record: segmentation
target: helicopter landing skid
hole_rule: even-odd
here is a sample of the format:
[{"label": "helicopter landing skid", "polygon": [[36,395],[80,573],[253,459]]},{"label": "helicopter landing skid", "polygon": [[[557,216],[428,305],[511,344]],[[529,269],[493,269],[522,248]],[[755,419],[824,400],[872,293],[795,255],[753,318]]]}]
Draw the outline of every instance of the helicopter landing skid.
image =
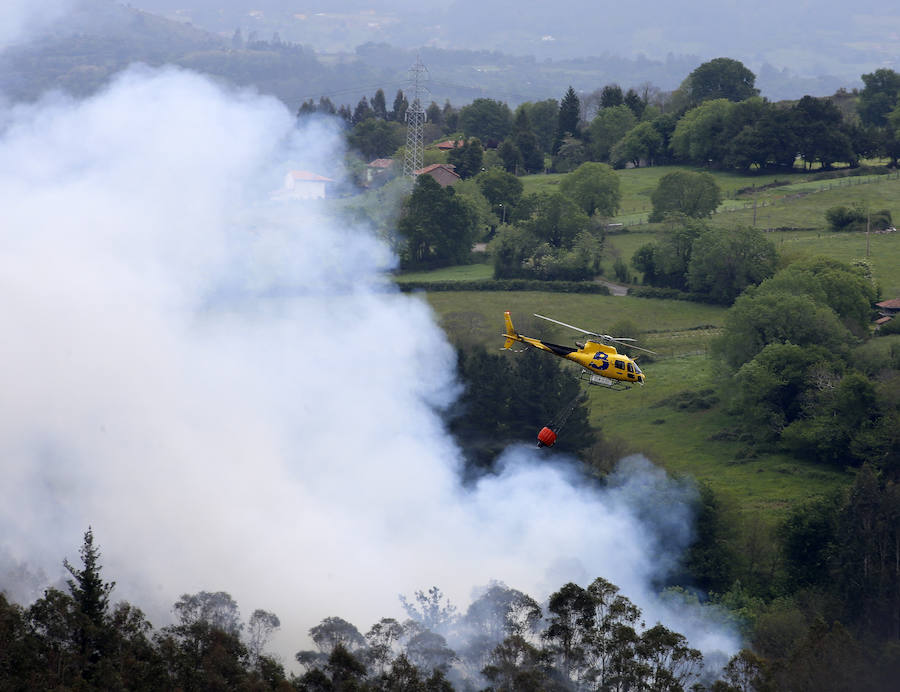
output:
[{"label": "helicopter landing skid", "polygon": [[622,382],[593,373],[586,370],[582,370],[579,379],[586,382],[591,385],[602,386],[612,390],[621,391],[629,389],[631,388]]}]

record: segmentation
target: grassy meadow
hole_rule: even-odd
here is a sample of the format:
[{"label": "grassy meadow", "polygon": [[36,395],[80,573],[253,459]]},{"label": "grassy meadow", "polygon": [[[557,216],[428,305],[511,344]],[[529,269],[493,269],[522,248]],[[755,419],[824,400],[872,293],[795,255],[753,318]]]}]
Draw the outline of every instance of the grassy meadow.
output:
[{"label": "grassy meadow", "polygon": [[[519,332],[564,344],[572,343],[578,334],[531,316],[537,312],[602,334],[636,328],[641,345],[659,354],[643,362],[647,385],[622,392],[589,387],[591,421],[607,437],[619,439],[630,452],[641,452],[673,473],[691,475],[731,498],[736,506],[767,524],[782,517],[786,509],[849,481],[850,473],[802,462],[781,454],[756,454],[729,434],[737,420],[727,414],[727,387],[715,361],[708,356],[710,342],[720,331],[726,308],[689,302],[624,297],[534,292],[480,292],[463,290],[423,294],[452,340],[462,344],[500,350],[503,312],[509,309]],[[896,223],[900,223],[900,180],[896,174],[824,180],[802,171],[769,175],[737,174],[712,171],[726,198],[710,222],[717,226],[746,225],[767,230],[784,263],[819,254],[845,261],[868,257],[884,298],[900,297],[900,233],[836,233],[828,231],[824,212],[832,206],[859,204],[873,210],[889,209]],[[635,251],[662,231],[660,224],[647,224],[651,193],[661,177],[675,167],[653,167],[619,171],[623,203],[614,221],[625,225],[623,231],[606,235],[603,274],[612,279],[612,264],[618,256],[628,263]],[[459,281],[462,290],[466,281],[491,278],[490,264],[475,264],[399,275],[397,281]],[[525,193],[556,190],[561,174],[523,176]],[[884,349],[889,339],[879,339],[865,348]]]},{"label": "grassy meadow", "polygon": [[[672,473],[689,475],[709,483],[718,492],[728,496],[739,509],[770,521],[780,518],[787,507],[813,496],[820,496],[848,479],[848,475],[776,454],[747,459],[744,443],[714,439],[734,425],[717,393],[722,376],[715,362],[706,355],[710,341],[718,332],[725,313],[725,308],[688,302],[622,297],[530,292],[433,292],[425,295],[452,340],[497,351],[502,346],[503,310],[510,310],[518,332],[563,344],[572,344],[578,333],[532,317],[537,312],[592,331],[607,332],[627,320],[641,331],[640,344],[660,354],[642,364],[648,384],[625,391],[613,391],[598,387],[586,388],[590,397],[590,420],[605,436],[621,440],[629,451],[643,454]],[[682,403],[685,394],[717,399],[709,409],[691,410]],[[576,377],[579,368],[564,363]]]}]

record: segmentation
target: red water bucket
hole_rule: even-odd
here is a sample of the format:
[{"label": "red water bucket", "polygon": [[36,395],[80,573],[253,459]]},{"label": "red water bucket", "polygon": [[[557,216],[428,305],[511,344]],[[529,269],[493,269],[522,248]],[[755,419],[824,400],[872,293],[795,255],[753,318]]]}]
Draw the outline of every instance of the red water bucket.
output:
[{"label": "red water bucket", "polygon": [[538,447],[543,446],[550,447],[555,443],[557,436],[555,432],[547,426],[541,429],[538,435]]}]

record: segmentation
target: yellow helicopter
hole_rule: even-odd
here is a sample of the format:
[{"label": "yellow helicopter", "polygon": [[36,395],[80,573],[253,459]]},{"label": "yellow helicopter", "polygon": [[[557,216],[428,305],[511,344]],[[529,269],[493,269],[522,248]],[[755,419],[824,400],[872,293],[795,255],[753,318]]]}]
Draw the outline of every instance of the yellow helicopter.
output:
[{"label": "yellow helicopter", "polygon": [[611,343],[617,343],[627,347],[653,354],[655,352],[626,343],[635,339],[618,338],[589,331],[538,314],[534,316],[580,332],[586,336],[585,343],[575,342],[576,347],[563,346],[519,334],[514,328],[509,310],[504,313],[506,327],[504,349],[510,349],[516,341],[574,362],[583,367],[579,378],[593,385],[603,386],[610,389],[621,390],[627,389],[635,383],[643,385],[645,376],[635,361],[617,350]]}]

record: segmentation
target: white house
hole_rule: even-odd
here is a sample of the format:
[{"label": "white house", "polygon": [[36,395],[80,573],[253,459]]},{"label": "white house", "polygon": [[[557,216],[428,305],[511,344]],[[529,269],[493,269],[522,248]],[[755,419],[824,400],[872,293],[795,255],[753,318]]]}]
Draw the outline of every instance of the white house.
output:
[{"label": "white house", "polygon": [[290,199],[326,199],[327,186],[335,181],[331,179],[308,171],[292,170],[286,174],[283,190],[279,196]]}]

